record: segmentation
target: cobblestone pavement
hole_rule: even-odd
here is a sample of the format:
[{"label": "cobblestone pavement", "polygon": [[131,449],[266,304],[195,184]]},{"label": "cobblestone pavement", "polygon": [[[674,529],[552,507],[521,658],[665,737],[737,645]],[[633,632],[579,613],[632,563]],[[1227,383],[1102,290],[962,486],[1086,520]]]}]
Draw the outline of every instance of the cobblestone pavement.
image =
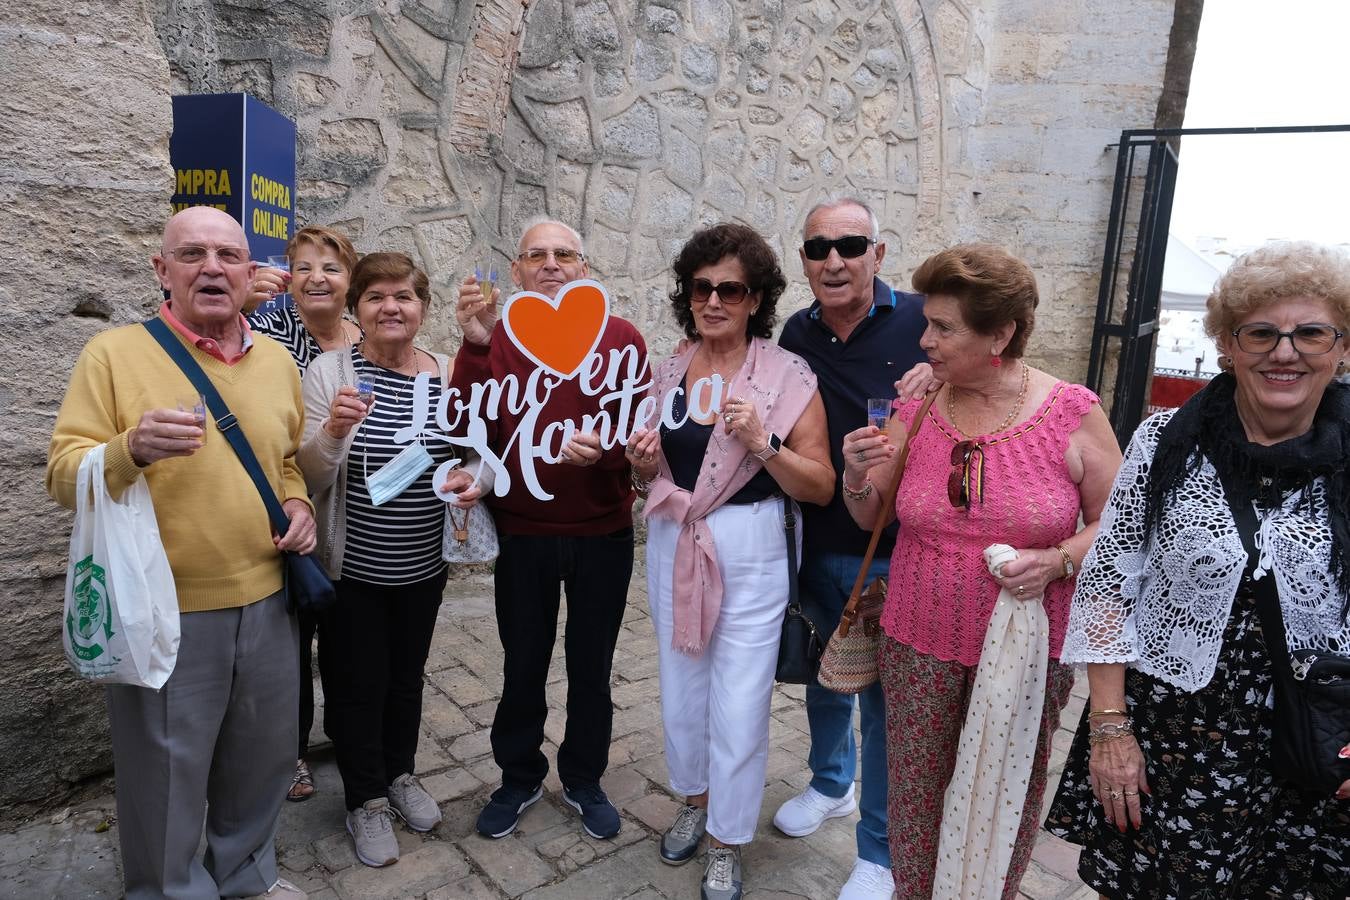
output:
[{"label": "cobblestone pavement", "polygon": [[[422,782],[444,810],[444,822],[426,836],[396,826],[402,857],[396,865],[376,870],[357,863],[344,827],[339,779],[329,746],[321,745],[313,759],[318,792],[309,802],[285,804],[277,843],[284,876],[309,892],[312,900],[343,898],[426,898],[430,900],[495,900],[518,897],[557,900],[696,898],[702,867],[696,862],[675,869],[659,862],[656,842],[678,807],[666,785],[659,712],[656,646],[646,608],[645,575],[639,562],[614,663],[614,728],[610,767],[602,785],[624,817],[620,835],[604,842],[584,834],[575,813],[563,803],[556,772],[547,779],[545,799],[526,812],[515,834],[496,842],[479,837],[473,830],[477,812],[496,785],[499,774],[490,756],[489,733],[500,677],[500,656],[488,574],[463,575],[450,582],[427,667],[422,737],[417,759]],[[748,898],[832,900],[855,860],[854,817],[829,821],[808,838],[788,839],[771,827],[772,812],[807,783],[807,725],[800,686],[775,690],[768,780],[757,838],[744,852]],[[97,830],[114,812],[111,795],[0,836],[0,898],[116,898],[120,890],[116,826]],[[1089,900],[1096,895],[1075,878],[1077,849],[1043,832],[1021,893],[1036,900]],[[552,761],[562,734],[565,687],[560,630],[548,691],[547,754]],[[1052,758],[1051,789],[1056,784],[1071,734],[1061,728]],[[1081,682],[1063,720],[1074,723],[1082,709],[1084,686]]]}]

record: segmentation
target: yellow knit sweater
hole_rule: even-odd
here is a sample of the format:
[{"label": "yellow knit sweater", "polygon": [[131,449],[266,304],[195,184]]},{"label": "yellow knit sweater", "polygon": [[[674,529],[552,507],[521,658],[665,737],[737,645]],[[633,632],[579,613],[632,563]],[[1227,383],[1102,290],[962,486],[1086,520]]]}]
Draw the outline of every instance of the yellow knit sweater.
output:
[{"label": "yellow knit sweater", "polygon": [[[204,447],[189,456],[160,460],[143,469],[136,466],[128,448],[128,436],[146,410],[175,407],[178,397],[195,393],[188,379],[142,325],[116,328],[92,338],[80,354],[59,413],[50,446],[46,482],[48,492],[66,508],[75,508],[77,470],[86,451],[106,442],[104,473],[110,491],[117,497],[141,474],[147,479],[161,536],[175,580],[180,611],[189,612],[244,606],[270,595],[282,587],[281,555],[273,544],[267,511],[245,469],[209,414]],[[303,436],[303,404],[297,370],[288,352],[273,340],[255,333],[253,348],[232,367],[184,342],[236,416],[267,477],[283,502],[293,498],[306,499],[306,485],[294,457]]]}]

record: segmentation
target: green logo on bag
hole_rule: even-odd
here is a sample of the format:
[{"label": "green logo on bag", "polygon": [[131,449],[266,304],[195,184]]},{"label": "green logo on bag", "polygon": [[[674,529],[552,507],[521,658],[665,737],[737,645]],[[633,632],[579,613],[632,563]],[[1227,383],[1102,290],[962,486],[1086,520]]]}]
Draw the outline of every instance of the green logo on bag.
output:
[{"label": "green logo on bag", "polygon": [[110,603],[107,592],[104,568],[94,563],[92,554],[75,564],[75,610],[67,613],[66,626],[74,654],[82,660],[93,660],[104,654],[113,633]]}]

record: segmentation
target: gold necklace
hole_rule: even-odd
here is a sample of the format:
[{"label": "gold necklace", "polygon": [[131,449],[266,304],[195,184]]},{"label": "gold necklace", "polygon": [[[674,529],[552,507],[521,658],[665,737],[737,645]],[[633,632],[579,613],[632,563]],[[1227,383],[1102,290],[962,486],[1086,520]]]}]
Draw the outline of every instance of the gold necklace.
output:
[{"label": "gold necklace", "polygon": [[[399,374],[408,375],[401,370],[412,364],[415,365],[417,357],[417,349],[413,347],[407,359],[401,362],[398,362],[393,365],[386,365],[368,352],[363,341],[359,342],[358,347],[365,358],[377,366]],[[414,371],[413,375],[418,374]]]},{"label": "gold necklace", "polygon": [[[1027,393],[1029,382],[1029,367],[1023,362],[1022,367],[1020,389],[1013,406],[1005,419],[988,434],[997,434],[1007,429],[1014,422],[1022,407]],[[957,390],[955,386],[949,385],[947,400],[947,415],[951,424],[964,438],[973,439],[973,435],[968,434],[957,425],[955,414],[957,405]]]}]

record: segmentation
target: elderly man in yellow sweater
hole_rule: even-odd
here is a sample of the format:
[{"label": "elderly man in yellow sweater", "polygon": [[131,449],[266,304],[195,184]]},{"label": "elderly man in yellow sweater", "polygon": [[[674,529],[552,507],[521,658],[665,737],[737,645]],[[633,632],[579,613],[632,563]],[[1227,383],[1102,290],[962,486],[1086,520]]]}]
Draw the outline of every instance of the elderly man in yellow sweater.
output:
[{"label": "elderly man in yellow sweater", "polygon": [[[105,443],[105,478],[114,495],[144,476],[175,582],[181,618],[181,638],[175,670],[161,691],[122,685],[106,687],[117,781],[117,812],[127,898],[205,898],[257,896],[303,898],[305,894],[278,877],[273,843],[279,814],[294,762],[298,697],[296,625],[283,596],[281,550],[309,553],[315,545],[314,520],[295,455],[303,434],[303,407],[297,371],[286,349],[264,336],[251,334],[240,312],[254,272],[243,231],[233,218],[213,208],[195,207],[176,214],[166,227],[154,268],[169,297],[158,312],[209,376],[238,420],[291,521],[285,535],[274,535],[257,491],[229,444],[219,433],[209,437],[190,413],[177,410],[176,397],[194,392],[186,376],[140,324],[111,329],[88,342],[78,359],[56,422],[49,453],[46,488],[63,506],[74,508],[77,470],[86,451]],[[205,859],[194,858],[205,826]]]}]

